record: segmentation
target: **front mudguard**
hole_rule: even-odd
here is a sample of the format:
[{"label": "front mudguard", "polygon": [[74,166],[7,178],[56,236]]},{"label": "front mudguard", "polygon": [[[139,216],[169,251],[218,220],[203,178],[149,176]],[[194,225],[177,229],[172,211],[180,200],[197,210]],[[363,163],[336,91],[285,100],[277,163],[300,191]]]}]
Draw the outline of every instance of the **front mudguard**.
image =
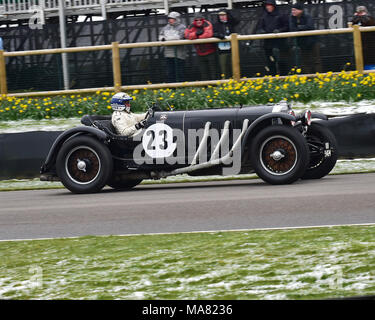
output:
[{"label": "front mudguard", "polygon": [[[288,113],[280,112],[271,112],[273,113],[268,113],[256,119],[248,128],[246,132],[242,141],[241,151],[242,159],[243,164],[247,160],[247,156],[245,152],[245,147],[250,144],[253,137],[259,132],[260,128],[264,128],[266,124],[275,119],[276,120],[280,119],[284,123],[290,123],[291,126],[293,122],[297,122],[301,120],[303,114],[296,116]],[[313,112],[315,113],[311,113],[311,117],[316,119],[327,120],[328,122],[328,117],[324,114]]]},{"label": "front mudguard", "polygon": [[272,120],[273,119],[279,119],[290,122],[292,121],[296,121],[296,117],[292,115],[287,113],[278,112],[274,112],[272,113],[268,113],[258,118],[248,127],[243,139],[242,146],[242,154],[244,154],[244,149],[245,147],[251,139],[252,138],[251,134],[258,131],[256,129]]}]

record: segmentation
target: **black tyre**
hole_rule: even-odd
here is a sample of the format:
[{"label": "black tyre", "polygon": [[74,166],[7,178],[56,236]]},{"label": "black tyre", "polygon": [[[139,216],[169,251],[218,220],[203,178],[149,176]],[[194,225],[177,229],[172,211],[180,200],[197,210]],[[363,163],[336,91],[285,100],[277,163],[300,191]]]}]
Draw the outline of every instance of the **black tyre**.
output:
[{"label": "black tyre", "polygon": [[108,183],[108,185],[114,189],[119,190],[128,190],[132,188],[141,183],[143,179],[123,179],[125,178],[117,179],[116,177],[112,177]]},{"label": "black tyre", "polygon": [[337,161],[338,155],[338,151],[337,142],[335,137],[329,129],[322,125],[314,122],[309,127],[306,134],[306,139],[309,147],[310,153],[310,162],[306,171],[303,175],[301,179],[319,179],[327,175],[334,167]]},{"label": "black tyre", "polygon": [[79,136],[64,143],[59,152],[57,157],[56,164],[57,173],[65,187],[74,193],[92,193],[100,191],[106,184],[109,178],[111,177],[113,168],[113,163],[110,151],[105,145],[94,138],[89,136]]},{"label": "black tyre", "polygon": [[282,125],[274,125],[266,128],[259,132],[254,139],[251,148],[252,165],[257,175],[265,181],[271,184],[289,184],[299,179],[304,173],[309,162],[309,150],[305,139],[299,131],[295,128]]}]

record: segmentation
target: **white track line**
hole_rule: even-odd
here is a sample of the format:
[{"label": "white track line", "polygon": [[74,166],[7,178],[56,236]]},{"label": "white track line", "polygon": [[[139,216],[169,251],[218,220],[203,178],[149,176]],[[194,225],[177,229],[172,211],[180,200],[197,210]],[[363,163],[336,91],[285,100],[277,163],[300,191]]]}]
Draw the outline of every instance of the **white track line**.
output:
[{"label": "white track line", "polygon": [[13,241],[24,241],[41,240],[76,239],[83,237],[91,236],[96,237],[107,237],[111,236],[120,237],[141,236],[148,235],[164,235],[187,234],[208,233],[231,232],[249,232],[253,231],[286,230],[302,229],[325,228],[339,227],[352,226],[370,226],[375,225],[375,223],[361,223],[359,224],[347,224],[327,225],[309,226],[287,227],[261,228],[245,229],[237,229],[219,230],[195,231],[177,232],[155,233],[130,234],[117,235],[113,234],[109,235],[85,235],[69,237],[45,238],[20,239],[8,239],[0,240],[0,242]]}]

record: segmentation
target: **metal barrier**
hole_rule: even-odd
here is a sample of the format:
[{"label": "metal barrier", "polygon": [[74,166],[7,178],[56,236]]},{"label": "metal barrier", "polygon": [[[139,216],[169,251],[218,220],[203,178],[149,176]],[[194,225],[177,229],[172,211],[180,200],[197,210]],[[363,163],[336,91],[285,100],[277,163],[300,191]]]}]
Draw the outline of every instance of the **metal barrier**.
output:
[{"label": "metal barrier", "polygon": [[[361,27],[354,25],[347,28],[318,30],[272,34],[266,34],[244,35],[233,34],[224,40],[216,38],[193,40],[187,40],[132,43],[122,44],[114,42],[110,45],[105,45],[86,47],[72,47],[66,48],[11,52],[0,51],[0,93],[4,95],[15,96],[43,96],[65,94],[81,92],[111,91],[130,90],[146,88],[164,88],[183,87],[202,86],[228,82],[229,79],[172,83],[146,84],[126,86],[122,85],[121,70],[125,66],[121,66],[120,57],[120,49],[127,49],[174,46],[208,43],[231,42],[231,53],[232,69],[233,73],[232,78],[237,81],[250,79],[241,77],[241,69],[239,49],[239,42],[252,40],[271,39],[338,34],[352,34],[353,38],[353,46],[356,70],[360,73],[364,73],[364,67],[361,36],[362,32],[375,32],[375,27]],[[100,51],[103,50],[112,51],[112,62],[113,86],[109,87],[93,88],[69,90],[47,91],[16,93],[8,93],[7,86],[6,64],[4,60],[8,57],[29,56],[40,55]]]},{"label": "metal barrier", "polygon": [[[51,146],[61,131],[35,131],[31,132],[4,134],[0,134],[0,180],[11,179],[31,178],[38,177],[41,165],[43,164]],[[328,121],[316,120],[329,128],[335,136],[338,141],[339,159],[371,158],[375,157],[375,146],[373,142],[373,133],[375,130],[375,114],[358,114],[349,116],[333,118]]]}]

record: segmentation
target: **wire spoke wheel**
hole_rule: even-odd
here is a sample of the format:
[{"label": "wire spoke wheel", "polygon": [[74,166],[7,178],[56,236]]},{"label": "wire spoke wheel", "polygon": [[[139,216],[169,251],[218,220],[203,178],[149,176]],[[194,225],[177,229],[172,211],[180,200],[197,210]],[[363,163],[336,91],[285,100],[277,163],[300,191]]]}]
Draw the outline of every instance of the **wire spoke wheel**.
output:
[{"label": "wire spoke wheel", "polygon": [[310,151],[310,161],[309,168],[307,169],[312,169],[317,167],[323,163],[324,159],[324,144],[321,140],[316,137],[310,136],[306,137]]},{"label": "wire spoke wheel", "polygon": [[309,162],[309,151],[307,143],[305,139],[299,131],[293,127],[282,125],[275,125],[264,128],[254,138],[251,145],[251,161],[253,168],[257,175],[265,181],[271,184],[284,184],[291,183],[299,179],[305,171]]},{"label": "wire spoke wheel", "polygon": [[56,169],[57,173],[65,187],[74,193],[91,193],[100,191],[108,181],[112,175],[113,167],[113,162],[111,154],[107,146],[93,137],[83,135],[71,139],[65,142],[59,152],[56,161]]},{"label": "wire spoke wheel", "polygon": [[90,183],[96,179],[100,172],[101,168],[101,163],[100,159],[98,155],[92,148],[85,146],[79,146],[70,151],[66,158],[65,167],[66,171],[68,175],[75,183],[82,184],[86,184]]},{"label": "wire spoke wheel", "polygon": [[319,123],[315,123],[313,122],[306,132],[306,139],[309,147],[310,157],[310,162],[306,171],[302,177],[302,179],[319,179],[329,174],[336,164],[338,157],[338,147],[336,139],[333,133],[326,127]]},{"label": "wire spoke wheel", "polygon": [[279,136],[271,137],[264,142],[260,149],[260,160],[265,170],[272,174],[281,175],[286,174],[292,170],[296,164],[297,160],[297,152],[296,147],[293,142],[289,139],[285,137]]}]

